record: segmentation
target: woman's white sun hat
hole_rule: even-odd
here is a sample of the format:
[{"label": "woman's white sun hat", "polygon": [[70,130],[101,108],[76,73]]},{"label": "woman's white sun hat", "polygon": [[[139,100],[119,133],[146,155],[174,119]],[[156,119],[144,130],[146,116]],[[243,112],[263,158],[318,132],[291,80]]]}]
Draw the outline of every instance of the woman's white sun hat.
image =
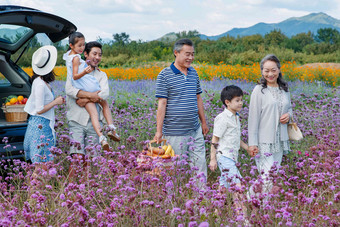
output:
[{"label": "woman's white sun hat", "polygon": [[57,59],[57,51],[55,47],[50,45],[48,45],[40,48],[33,53],[32,60],[32,68],[34,73],[38,75],[43,76],[50,73],[53,69],[55,66]]}]

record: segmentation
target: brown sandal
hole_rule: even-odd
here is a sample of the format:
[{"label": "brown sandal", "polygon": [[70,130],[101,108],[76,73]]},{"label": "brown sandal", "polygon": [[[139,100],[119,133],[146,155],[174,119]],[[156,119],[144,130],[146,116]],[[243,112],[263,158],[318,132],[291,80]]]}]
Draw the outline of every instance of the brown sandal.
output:
[{"label": "brown sandal", "polygon": [[110,149],[108,142],[105,140],[104,139],[101,143],[102,149],[107,151],[111,150]]},{"label": "brown sandal", "polygon": [[110,139],[114,141],[119,142],[121,140],[119,136],[114,132],[116,131],[109,131],[107,134]]}]

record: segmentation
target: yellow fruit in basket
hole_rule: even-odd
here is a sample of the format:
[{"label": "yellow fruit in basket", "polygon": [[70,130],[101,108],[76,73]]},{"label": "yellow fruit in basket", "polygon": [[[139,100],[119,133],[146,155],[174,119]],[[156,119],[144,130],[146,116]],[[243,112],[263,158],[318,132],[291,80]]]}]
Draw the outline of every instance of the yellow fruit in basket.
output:
[{"label": "yellow fruit in basket", "polygon": [[25,98],[21,95],[17,97],[18,102],[19,101],[21,101]]},{"label": "yellow fruit in basket", "polygon": [[165,152],[165,155],[170,155],[171,154],[172,146],[169,144]]},{"label": "yellow fruit in basket", "polygon": [[175,156],[175,153],[173,149],[171,151],[171,155],[170,153],[171,157],[173,157]]},{"label": "yellow fruit in basket", "polygon": [[11,104],[14,104],[18,101],[17,98],[11,98],[10,101]]},{"label": "yellow fruit in basket", "polygon": [[10,101],[9,103],[8,101],[5,105],[7,106],[11,105]]}]

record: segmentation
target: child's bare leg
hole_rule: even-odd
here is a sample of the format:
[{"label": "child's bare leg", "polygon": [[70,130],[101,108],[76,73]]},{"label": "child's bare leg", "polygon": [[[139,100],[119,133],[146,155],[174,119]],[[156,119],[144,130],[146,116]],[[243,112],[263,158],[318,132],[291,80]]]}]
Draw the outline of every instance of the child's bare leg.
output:
[{"label": "child's bare leg", "polygon": [[104,100],[99,103],[102,107],[103,109],[103,113],[106,120],[109,126],[110,130],[107,134],[109,138],[117,142],[120,141],[120,137],[119,136],[116,132],[116,128],[113,123],[113,120],[109,106],[106,100]]},{"label": "child's bare leg", "polygon": [[73,183],[74,182],[74,178],[78,170],[77,169],[78,165],[82,163],[83,163],[84,166],[85,158],[86,157],[82,154],[73,154],[72,156],[72,160],[70,165],[68,173],[68,177],[69,183]]},{"label": "child's bare leg", "polygon": [[99,141],[103,149],[109,151],[109,145],[105,137],[101,131],[101,128],[99,120],[99,116],[95,103],[92,103],[90,102],[85,105],[85,109],[86,109],[90,116],[93,127],[95,131],[99,137]]},{"label": "child's bare leg", "polygon": [[44,183],[45,182],[41,182],[45,179],[42,176],[42,172],[46,172],[47,170],[48,169],[46,164],[44,163],[36,163],[35,166],[34,173],[33,171],[32,177],[37,183],[38,181],[41,187]]},{"label": "child's bare leg", "polygon": [[95,103],[90,102],[85,105],[85,109],[86,109],[90,116],[93,127],[95,131],[99,137],[103,135],[101,131],[101,127],[99,121],[99,116]]},{"label": "child's bare leg", "polygon": [[103,109],[103,113],[104,117],[106,120],[108,125],[113,125],[113,120],[109,106],[106,100],[104,100],[98,103],[101,105]]},{"label": "child's bare leg", "polygon": [[[247,215],[247,209],[245,205],[244,206],[244,202],[245,196],[244,195],[238,192],[234,192],[233,195],[233,199],[237,214],[239,215],[241,210],[242,212],[244,217],[248,216]],[[241,188],[241,184],[237,184],[236,183],[237,187]]]}]

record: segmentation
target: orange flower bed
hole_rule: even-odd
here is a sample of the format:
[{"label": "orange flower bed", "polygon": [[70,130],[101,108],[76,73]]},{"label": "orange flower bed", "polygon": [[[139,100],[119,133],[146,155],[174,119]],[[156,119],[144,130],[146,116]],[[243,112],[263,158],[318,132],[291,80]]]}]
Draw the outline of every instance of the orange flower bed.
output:
[{"label": "orange flower bed", "polygon": [[[251,65],[229,65],[222,63],[215,65],[211,65],[204,63],[202,64],[197,64],[194,66],[202,80],[210,80],[227,78],[234,80],[243,80],[252,82],[256,82],[261,78],[259,62]],[[340,69],[319,67],[300,67],[294,62],[288,62],[283,64],[282,65],[281,70],[286,80],[290,81],[299,80],[309,82],[322,81],[331,86],[340,86]],[[105,69],[101,69],[108,74],[109,79],[118,80],[128,80],[132,81],[139,80],[155,80],[163,67],[153,65],[155,66],[148,66],[136,68],[128,68],[118,67]],[[65,80],[67,75],[66,66],[58,66],[54,68],[59,80]],[[33,72],[31,68],[24,68],[24,71],[31,76]]]}]

